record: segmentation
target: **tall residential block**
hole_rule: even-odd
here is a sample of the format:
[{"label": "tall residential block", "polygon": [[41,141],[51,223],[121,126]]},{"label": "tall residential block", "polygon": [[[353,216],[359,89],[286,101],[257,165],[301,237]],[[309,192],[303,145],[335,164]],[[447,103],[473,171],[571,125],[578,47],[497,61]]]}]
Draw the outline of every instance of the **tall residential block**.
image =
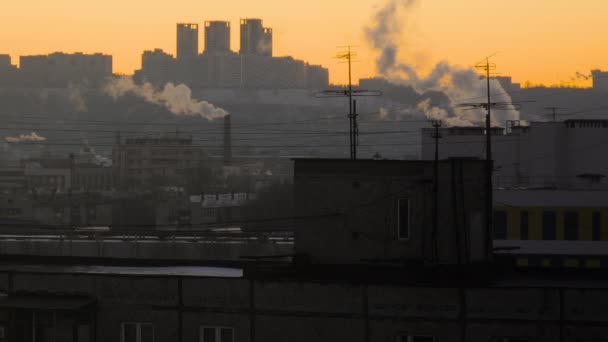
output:
[{"label": "tall residential block", "polygon": [[198,55],[198,24],[188,23],[177,23],[177,58],[181,59],[194,57]]},{"label": "tall residential block", "polygon": [[240,54],[250,54],[268,56],[272,56],[272,29],[263,27],[262,19],[241,19],[240,26]]},{"label": "tall residential block", "polygon": [[205,52],[213,53],[216,52],[230,52],[230,22],[224,21],[206,21],[205,24]]}]

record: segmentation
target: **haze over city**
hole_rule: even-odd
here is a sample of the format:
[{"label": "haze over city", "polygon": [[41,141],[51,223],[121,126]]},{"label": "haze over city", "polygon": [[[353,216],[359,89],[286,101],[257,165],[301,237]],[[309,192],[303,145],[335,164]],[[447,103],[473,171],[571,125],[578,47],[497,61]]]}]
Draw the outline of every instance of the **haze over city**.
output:
[{"label": "haze over city", "polygon": [[277,1],[26,0],[3,3],[0,13],[0,342],[608,342],[608,37],[607,0],[386,0],[281,2]]},{"label": "haze over city", "polygon": [[[333,57],[342,45],[357,45],[358,61],[353,70],[356,79],[375,75],[374,54],[365,40],[363,29],[370,23],[374,10],[384,3],[372,0],[350,1],[328,1],[314,0],[296,4],[270,0],[205,2],[190,0],[163,2],[137,0],[129,1],[110,0],[101,2],[85,2],[76,0],[40,1],[27,0],[6,2],[0,15],[0,39],[3,53],[10,53],[15,61],[19,55],[42,54],[56,51],[77,52],[103,52],[114,56],[114,72],[132,74],[139,64],[141,51],[158,47],[175,55],[175,22],[202,22],[206,20],[228,20],[236,24],[240,18],[263,17],[267,26],[273,27],[276,39],[275,56],[292,55],[329,68],[332,83],[346,83],[346,70]],[[426,71],[438,61],[445,60],[455,65],[470,66],[489,54],[498,51],[495,60],[500,74],[513,76],[515,82],[551,85],[590,86],[590,82],[576,76],[577,71],[586,75],[589,70],[608,68],[608,38],[602,34],[608,24],[604,19],[608,14],[608,3],[601,0],[585,0],[574,3],[568,0],[544,0],[530,1],[435,0],[431,1],[416,1],[404,20],[405,26],[400,41],[407,46],[405,57]],[[238,31],[232,30],[232,49],[238,50]]]}]

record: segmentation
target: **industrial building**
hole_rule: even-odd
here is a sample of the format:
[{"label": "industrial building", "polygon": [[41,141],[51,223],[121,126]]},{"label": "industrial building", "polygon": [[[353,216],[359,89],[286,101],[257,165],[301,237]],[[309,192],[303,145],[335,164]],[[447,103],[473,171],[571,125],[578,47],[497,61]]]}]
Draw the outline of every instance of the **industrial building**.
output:
[{"label": "industrial building", "polygon": [[[492,152],[495,168],[494,184],[500,188],[518,188],[589,189],[607,189],[608,160],[597,157],[602,147],[608,145],[608,120],[574,119],[560,122],[533,122],[525,126],[515,122],[508,122],[508,129],[494,128],[492,134]],[[483,147],[485,143],[485,132],[483,128],[475,127],[449,127],[440,129],[439,150],[439,159],[454,157],[468,157],[483,158]],[[421,159],[429,160],[434,158],[434,146],[433,129],[422,129]]]},{"label": "industrial building", "polygon": [[[587,244],[602,245],[608,238],[608,190],[606,180],[608,173],[608,163],[602,158],[598,158],[598,153],[607,142],[606,133],[608,123],[604,120],[589,120],[579,119],[560,122],[533,122],[525,126],[510,122],[507,129],[493,128],[492,133],[494,168],[494,201],[493,234],[496,244],[512,257],[516,257],[520,266],[554,268],[608,268],[608,259]],[[449,127],[440,129],[439,158],[470,157],[482,160],[486,137],[483,127]],[[421,153],[423,159],[432,159],[434,152],[434,139],[430,129],[423,129]],[[571,255],[563,254],[567,250]]]},{"label": "industrial building", "polygon": [[199,52],[198,45],[199,31],[198,24],[188,23],[177,23],[177,40],[176,38],[177,45],[176,52],[177,50],[177,59],[180,60],[184,59],[193,58],[197,56]]},{"label": "industrial building", "polygon": [[114,180],[120,189],[166,186],[183,186],[189,174],[198,171],[203,160],[203,152],[200,146],[194,145],[191,136],[180,136],[179,133],[151,136],[131,137],[123,139],[118,136],[112,150]]}]

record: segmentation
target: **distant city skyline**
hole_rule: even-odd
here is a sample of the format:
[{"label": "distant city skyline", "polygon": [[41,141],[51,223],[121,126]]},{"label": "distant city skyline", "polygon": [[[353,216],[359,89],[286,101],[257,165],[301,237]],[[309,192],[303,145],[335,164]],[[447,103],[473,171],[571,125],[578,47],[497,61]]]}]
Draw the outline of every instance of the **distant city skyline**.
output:
[{"label": "distant city skyline", "polygon": [[[241,18],[259,18],[275,32],[274,56],[291,56],[330,68],[331,83],[345,83],[346,67],[333,57],[339,52],[339,45],[355,44],[359,56],[352,75],[356,79],[375,76],[374,54],[365,42],[363,30],[370,22],[375,9],[386,1],[365,0],[356,2],[311,0],[296,7],[290,3],[265,0],[250,2],[239,0],[211,3],[189,0],[179,0],[163,4],[137,0],[127,2],[115,0],[88,3],[72,0],[59,0],[52,3],[29,0],[5,4],[0,18],[0,39],[3,43],[0,53],[9,53],[16,64],[20,55],[46,54],[57,51],[112,54],[114,58],[114,72],[129,74],[140,68],[142,51],[160,48],[175,56],[176,22],[190,22],[202,25],[209,20],[227,20],[236,28]],[[471,65],[491,53],[499,51],[495,58],[499,74],[513,77],[514,82],[553,85],[591,86],[590,82],[576,77],[577,71],[587,76],[591,69],[608,69],[608,37],[602,34],[608,24],[604,19],[608,16],[608,3],[602,0],[588,0],[575,4],[566,0],[550,0],[497,2],[436,0],[430,1],[419,0],[408,19],[407,36],[398,40],[410,47],[410,59],[425,69],[441,59],[460,66]],[[234,28],[231,33],[231,50],[239,50],[239,32]],[[203,51],[204,37],[199,34],[199,52]]]}]

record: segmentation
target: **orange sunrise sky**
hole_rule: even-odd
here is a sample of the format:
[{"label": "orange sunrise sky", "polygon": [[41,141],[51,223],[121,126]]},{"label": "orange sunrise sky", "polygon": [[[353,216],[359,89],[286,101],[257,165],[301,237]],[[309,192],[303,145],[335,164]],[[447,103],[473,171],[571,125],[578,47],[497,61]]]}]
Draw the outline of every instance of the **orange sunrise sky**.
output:
[{"label": "orange sunrise sky", "polygon": [[[121,0],[88,1],[78,0],[22,0],[3,3],[0,19],[0,53],[10,54],[17,65],[19,55],[44,54],[56,51],[93,53],[100,52],[114,55],[114,72],[130,74],[140,67],[141,51],[156,48],[175,54],[175,23],[180,22],[193,22],[201,24],[207,20],[229,20],[232,24],[232,49],[238,51],[238,18],[255,17],[262,18],[266,26],[274,29],[274,56],[288,55],[330,68],[331,83],[343,83],[346,79],[346,67],[331,56],[339,52],[338,46],[349,44],[357,45],[358,63],[354,65],[353,79],[374,76],[374,54],[364,39],[363,28],[370,23],[375,10],[386,2],[373,0],[311,0],[303,2],[268,0],[231,0],[217,1],[183,0],[163,1]],[[497,51],[494,61],[498,66],[497,73],[511,76],[518,82],[588,86],[582,79],[574,80],[576,72],[587,74],[593,68],[608,69],[608,0],[418,0],[407,20],[407,30],[400,40],[408,46],[406,59],[415,61],[423,71],[442,59],[456,65],[468,66]],[[201,30],[199,48],[203,47],[203,35]]]}]

